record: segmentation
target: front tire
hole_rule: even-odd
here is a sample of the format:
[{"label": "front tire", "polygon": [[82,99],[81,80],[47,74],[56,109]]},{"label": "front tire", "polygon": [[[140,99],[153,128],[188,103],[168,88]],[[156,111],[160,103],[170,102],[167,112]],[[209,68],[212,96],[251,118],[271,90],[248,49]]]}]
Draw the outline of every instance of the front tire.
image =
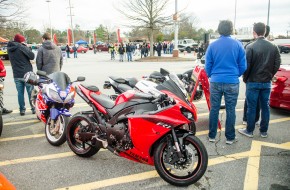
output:
[{"label": "front tire", "polygon": [[66,126],[68,122],[69,118],[65,116],[61,115],[60,114],[56,121],[53,121],[49,116],[48,118],[45,127],[45,134],[48,141],[51,145],[55,146],[59,146],[63,144],[66,140]]},{"label": "front tire", "polygon": [[94,132],[91,126],[90,127],[91,120],[90,118],[80,114],[75,114],[77,115],[73,116],[67,126],[66,132],[67,134],[67,142],[71,150],[77,155],[81,157],[90,157],[94,155],[99,151],[100,147],[98,146],[92,146],[92,142],[90,141],[83,141],[78,138],[78,134],[80,131],[85,132],[90,132],[94,133]]},{"label": "front tire", "polygon": [[207,168],[208,160],[208,155],[205,147],[199,139],[193,135],[189,135],[183,139],[183,143],[182,148],[184,150],[183,155],[185,156],[185,160],[182,164],[178,159],[175,163],[170,163],[174,159],[176,159],[176,154],[170,155],[168,157],[167,153],[169,152],[168,145],[168,141],[164,141],[159,144],[155,150],[154,155],[154,161],[155,167],[160,177],[169,183],[176,186],[188,186],[198,181],[204,174]]}]

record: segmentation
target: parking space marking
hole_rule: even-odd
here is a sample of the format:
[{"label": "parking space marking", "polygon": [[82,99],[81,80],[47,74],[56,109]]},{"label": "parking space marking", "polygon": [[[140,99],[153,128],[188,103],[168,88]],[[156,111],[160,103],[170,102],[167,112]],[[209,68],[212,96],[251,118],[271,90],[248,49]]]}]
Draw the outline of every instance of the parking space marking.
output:
[{"label": "parking space marking", "polygon": [[[64,152],[66,153],[61,153],[49,155],[34,157],[23,158],[12,160],[4,161],[0,162],[0,166],[4,166],[17,164],[31,162],[36,161],[47,160],[51,159],[62,158],[71,156],[76,155],[72,152]],[[270,120],[270,123],[278,123],[288,121],[290,121],[290,117],[285,117],[287,118],[283,118],[272,120]],[[204,130],[196,133],[196,136],[199,136],[204,135],[208,133],[208,130]],[[236,129],[244,127],[244,125],[239,125],[235,127]],[[10,139],[8,138],[5,139],[2,139],[2,141],[7,141]],[[102,149],[99,151],[106,151],[106,149]],[[21,137],[24,139],[25,136]],[[221,129],[224,131],[224,128]],[[16,138],[18,137],[13,137]],[[40,135],[42,135],[41,133]],[[12,136],[11,138],[13,138]],[[240,154],[239,152],[238,154]]]},{"label": "parking space marking", "polygon": [[[248,189],[254,190],[258,189],[259,172],[260,164],[259,159],[260,161],[261,146],[267,146],[284,149],[290,150],[290,142],[285,143],[281,144],[270,143],[259,141],[252,140],[251,150],[239,153],[232,154],[230,155],[226,155],[211,159],[209,159],[208,166],[211,166],[241,159],[248,158],[248,161],[244,183],[244,190],[250,190]],[[145,172],[114,178],[107,179],[94,182],[67,187],[55,189],[56,190],[88,190],[101,188],[115,185],[133,182],[159,177],[155,169],[154,171]]]},{"label": "parking space marking", "polygon": [[252,144],[249,157],[247,164],[247,167],[246,171],[244,185],[244,190],[252,189],[254,190],[258,189],[259,174],[260,164],[260,160],[261,150],[262,146],[270,147],[274,148],[290,150],[290,142],[285,143],[281,144],[270,143],[266,142],[256,141],[252,141]]},{"label": "parking space marking", "polygon": [[18,136],[14,137],[1,138],[0,141],[1,142],[10,141],[23,140],[27,139],[36,138],[44,137],[46,135],[44,134],[35,134],[33,135]]},{"label": "parking space marking", "polygon": [[15,125],[23,124],[36,123],[40,123],[40,121],[38,120],[29,120],[25,121],[21,121],[6,123],[4,123],[4,126],[8,126]]}]

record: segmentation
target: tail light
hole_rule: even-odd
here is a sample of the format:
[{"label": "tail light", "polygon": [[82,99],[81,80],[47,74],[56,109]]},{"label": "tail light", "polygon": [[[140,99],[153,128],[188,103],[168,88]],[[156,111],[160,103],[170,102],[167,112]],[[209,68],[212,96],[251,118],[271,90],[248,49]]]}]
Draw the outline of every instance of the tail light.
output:
[{"label": "tail light", "polygon": [[284,76],[274,76],[272,80],[272,82],[277,83],[275,82],[280,82],[284,83],[288,78]]}]

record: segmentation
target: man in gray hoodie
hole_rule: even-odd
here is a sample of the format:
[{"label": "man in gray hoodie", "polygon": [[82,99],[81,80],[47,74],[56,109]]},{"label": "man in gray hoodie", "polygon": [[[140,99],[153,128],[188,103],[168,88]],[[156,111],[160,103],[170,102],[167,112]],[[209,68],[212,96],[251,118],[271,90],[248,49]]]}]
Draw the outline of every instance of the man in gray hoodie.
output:
[{"label": "man in gray hoodie", "polygon": [[44,34],[42,37],[43,42],[41,47],[38,50],[37,56],[36,59],[36,65],[38,70],[44,71],[48,74],[50,74],[54,72],[60,71],[62,67],[63,63],[63,59],[61,51],[61,49],[53,43],[51,42],[51,38],[49,34],[48,33],[44,33]]}]

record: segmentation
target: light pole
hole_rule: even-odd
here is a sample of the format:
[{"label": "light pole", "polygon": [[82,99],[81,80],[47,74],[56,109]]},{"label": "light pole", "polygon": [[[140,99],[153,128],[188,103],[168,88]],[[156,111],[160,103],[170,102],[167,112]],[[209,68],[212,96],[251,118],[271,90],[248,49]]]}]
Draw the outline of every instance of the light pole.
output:
[{"label": "light pole", "polygon": [[237,4],[237,0],[235,0],[235,8],[234,21],[234,35],[236,35],[236,12]]},{"label": "light pole", "polygon": [[69,3],[70,15],[71,28],[72,34],[72,41],[74,46],[74,32],[72,20],[72,15],[73,17],[71,9],[72,8],[71,5],[71,1],[69,0]]},{"label": "light pole", "polygon": [[269,25],[269,21],[270,7],[270,0],[268,2],[268,9],[267,22],[268,27]]},{"label": "light pole", "polygon": [[51,40],[52,38],[52,28],[51,21],[50,12],[50,8],[49,4],[51,1],[50,0],[46,0],[46,1],[48,4],[49,20],[50,26],[50,30]]},{"label": "light pole", "polygon": [[179,53],[178,46],[178,15],[177,11],[178,13],[177,4],[177,0],[175,0],[175,15],[174,13],[173,18],[175,25],[175,29],[174,40],[174,44],[173,57],[177,57],[179,56],[178,53]]}]

